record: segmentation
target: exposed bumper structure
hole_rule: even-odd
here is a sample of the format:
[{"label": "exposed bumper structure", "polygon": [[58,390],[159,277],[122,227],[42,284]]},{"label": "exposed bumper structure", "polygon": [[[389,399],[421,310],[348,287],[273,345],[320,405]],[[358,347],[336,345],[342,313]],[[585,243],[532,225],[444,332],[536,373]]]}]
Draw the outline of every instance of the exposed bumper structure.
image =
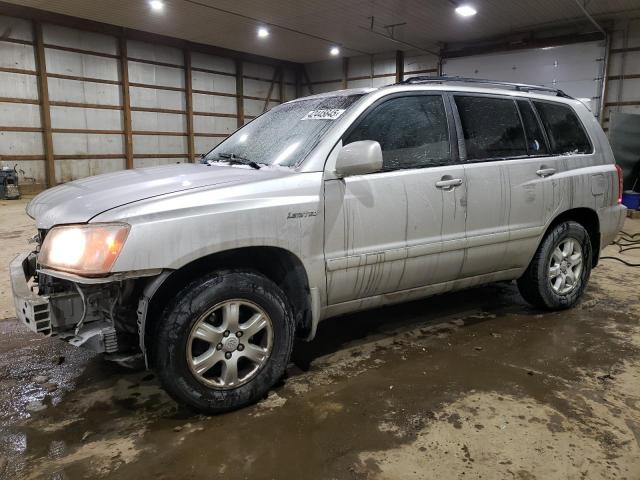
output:
[{"label": "exposed bumper structure", "polygon": [[44,296],[36,293],[38,287],[33,280],[36,270],[36,258],[35,253],[25,253],[17,256],[10,264],[10,274],[14,303],[18,319],[31,331],[49,336],[57,336],[75,346],[87,348],[98,353],[114,353],[118,351],[118,339],[113,323],[109,318],[92,315],[89,310],[85,296],[78,291],[66,291]]},{"label": "exposed bumper structure", "polygon": [[31,272],[35,265],[35,254],[31,253],[25,253],[17,256],[10,264],[10,273],[14,304],[16,309],[16,314],[19,320],[33,332],[50,335],[52,331],[51,326],[49,298],[35,294],[29,282],[32,276]]}]

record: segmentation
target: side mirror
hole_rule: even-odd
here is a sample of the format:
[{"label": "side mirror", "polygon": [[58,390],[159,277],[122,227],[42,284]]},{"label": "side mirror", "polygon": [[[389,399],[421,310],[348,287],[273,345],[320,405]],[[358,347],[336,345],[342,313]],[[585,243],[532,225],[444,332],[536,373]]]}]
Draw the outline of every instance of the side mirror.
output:
[{"label": "side mirror", "polygon": [[382,169],[383,163],[383,158],[380,144],[376,141],[368,140],[364,140],[351,143],[343,147],[340,151],[336,160],[335,173],[340,178],[353,175],[361,175],[376,172]]}]

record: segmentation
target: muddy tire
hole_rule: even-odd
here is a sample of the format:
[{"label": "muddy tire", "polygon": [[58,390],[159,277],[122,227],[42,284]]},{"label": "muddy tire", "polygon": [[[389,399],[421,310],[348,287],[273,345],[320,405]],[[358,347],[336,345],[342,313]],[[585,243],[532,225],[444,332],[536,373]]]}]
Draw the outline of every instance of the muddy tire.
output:
[{"label": "muddy tire", "polygon": [[545,236],[531,262],[524,274],[517,282],[520,293],[527,302],[536,307],[552,310],[566,309],[575,305],[583,294],[588,282],[592,266],[592,248],[589,233],[577,222],[569,221],[558,224]]},{"label": "muddy tire", "polygon": [[204,413],[213,414],[233,410],[253,403],[264,397],[272,386],[283,376],[291,354],[294,336],[294,323],[285,295],[277,285],[260,274],[244,271],[223,271],[206,276],[192,283],[178,293],[165,309],[155,339],[155,368],[164,388],[177,401]]}]

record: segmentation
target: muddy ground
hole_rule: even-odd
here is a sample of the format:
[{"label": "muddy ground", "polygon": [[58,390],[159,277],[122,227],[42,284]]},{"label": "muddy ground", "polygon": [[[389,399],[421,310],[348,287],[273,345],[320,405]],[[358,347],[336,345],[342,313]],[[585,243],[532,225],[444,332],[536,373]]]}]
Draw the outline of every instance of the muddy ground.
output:
[{"label": "muddy ground", "polygon": [[[297,344],[287,377],[266,399],[252,407],[217,417],[198,416],[176,405],[161,390],[152,372],[125,370],[88,353],[26,332],[14,319],[0,322],[0,479],[152,478],[351,479],[640,479],[640,269],[605,260],[595,269],[585,300],[574,310],[547,314],[525,305],[512,284],[499,284],[331,320],[321,325],[318,338],[311,344]],[[627,221],[626,230],[640,231],[640,221]],[[638,263],[640,255],[628,256]]]}]

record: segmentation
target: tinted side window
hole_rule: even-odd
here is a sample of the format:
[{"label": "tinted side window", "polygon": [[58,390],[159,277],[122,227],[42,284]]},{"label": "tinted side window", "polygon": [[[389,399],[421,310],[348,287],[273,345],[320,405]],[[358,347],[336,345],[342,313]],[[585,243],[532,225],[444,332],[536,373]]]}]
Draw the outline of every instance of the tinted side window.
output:
[{"label": "tinted side window", "polygon": [[524,132],[514,100],[485,97],[461,96],[455,96],[455,100],[458,110],[463,130],[468,160],[476,160],[526,156],[527,151]]},{"label": "tinted side window", "polygon": [[543,133],[537,118],[530,103],[526,100],[517,100],[518,105],[524,126],[527,142],[528,151],[529,155],[543,155],[548,154],[548,150]]},{"label": "tinted side window", "polygon": [[573,110],[568,106],[557,103],[534,101],[535,106],[538,111],[549,137],[552,153],[556,154],[575,153],[592,153],[592,148],[587,135]]},{"label": "tinted side window", "polygon": [[364,140],[374,140],[380,143],[383,155],[383,170],[389,170],[424,167],[447,164],[451,157],[447,120],[442,97],[437,95],[399,97],[389,100],[377,106],[361,120],[343,144]]}]

